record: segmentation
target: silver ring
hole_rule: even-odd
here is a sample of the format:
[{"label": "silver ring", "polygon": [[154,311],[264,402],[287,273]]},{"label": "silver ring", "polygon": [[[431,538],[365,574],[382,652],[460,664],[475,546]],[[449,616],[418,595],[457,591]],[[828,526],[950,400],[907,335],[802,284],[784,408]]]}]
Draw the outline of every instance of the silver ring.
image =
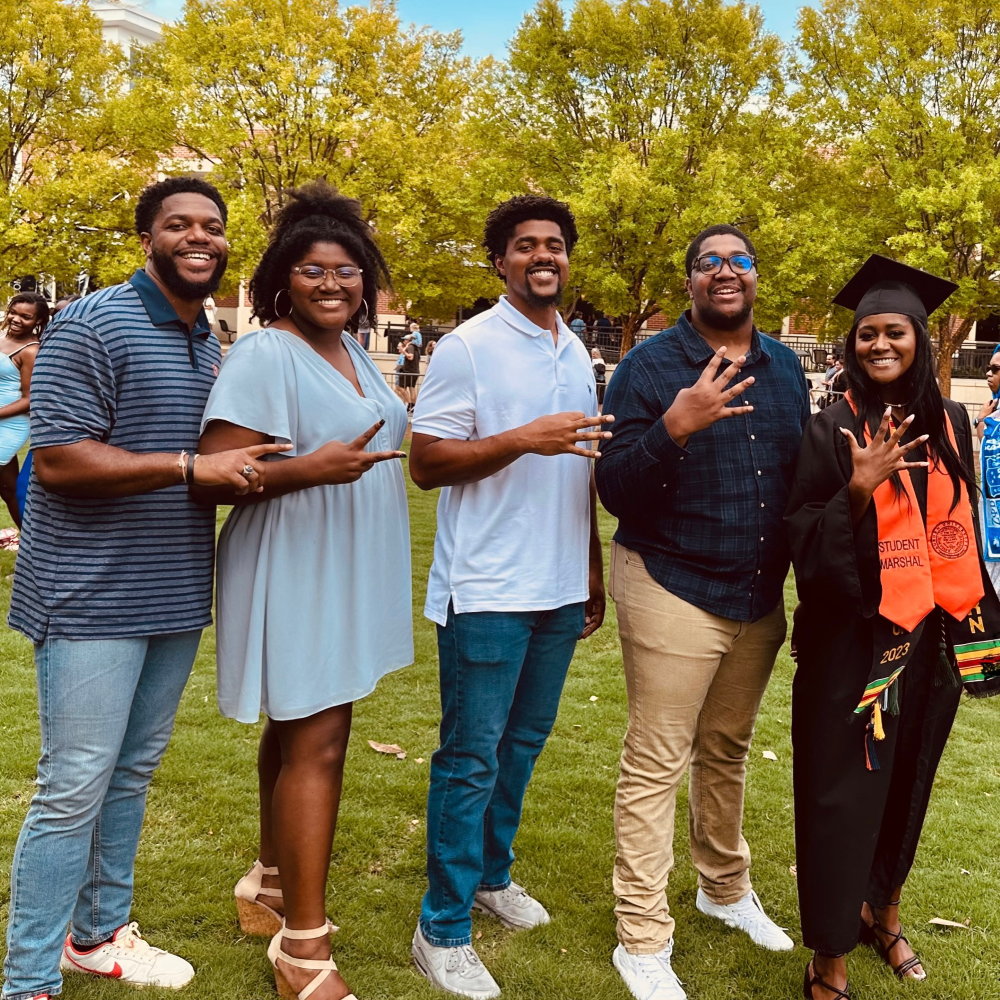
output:
[{"label": "silver ring", "polygon": [[243,467],[241,471],[241,475],[246,478],[248,478],[255,474],[255,470],[252,465],[248,464]]}]

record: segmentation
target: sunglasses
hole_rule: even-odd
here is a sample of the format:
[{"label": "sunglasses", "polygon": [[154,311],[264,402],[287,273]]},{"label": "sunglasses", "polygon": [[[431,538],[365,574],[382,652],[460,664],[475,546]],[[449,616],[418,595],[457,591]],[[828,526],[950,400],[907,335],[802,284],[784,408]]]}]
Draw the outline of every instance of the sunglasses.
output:
[{"label": "sunglasses", "polygon": [[997,375],[1000,371],[1000,365],[995,364],[991,364],[987,366],[986,371],[988,375]]},{"label": "sunglasses", "polygon": [[747,253],[737,253],[727,257],[716,254],[705,254],[698,257],[693,261],[692,270],[697,270],[704,274],[713,274],[721,272],[724,264],[728,263],[734,274],[747,274],[753,269],[756,263],[756,257]]}]

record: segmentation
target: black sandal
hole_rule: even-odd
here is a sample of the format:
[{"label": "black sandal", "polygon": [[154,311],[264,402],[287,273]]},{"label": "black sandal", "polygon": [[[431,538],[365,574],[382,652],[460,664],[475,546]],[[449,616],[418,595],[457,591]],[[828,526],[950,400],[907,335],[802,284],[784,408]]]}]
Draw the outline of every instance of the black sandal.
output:
[{"label": "black sandal", "polygon": [[[873,918],[873,924],[869,925],[862,916],[859,937],[860,942],[875,947],[882,958],[900,980],[909,979],[916,981],[922,981],[928,978],[925,971],[922,976],[908,976],[909,972],[922,965],[920,957],[914,952],[912,956],[897,965],[892,964],[890,955],[894,947],[901,941],[912,947],[904,934],[902,925],[897,933],[890,932],[875,916],[876,908],[869,903]],[[883,944],[876,932],[892,937],[888,946]],[[899,906],[901,900],[889,901],[886,906]]]},{"label": "black sandal", "polygon": [[[815,1000],[812,991],[814,985],[819,985],[830,992],[834,994],[834,1000],[851,1000],[850,994],[845,990],[840,990],[826,982],[814,971],[814,961],[810,961],[805,971],[804,990],[804,997],[808,1000]],[[812,970],[813,975],[809,976]],[[841,956],[831,956],[834,957],[843,957]]]}]

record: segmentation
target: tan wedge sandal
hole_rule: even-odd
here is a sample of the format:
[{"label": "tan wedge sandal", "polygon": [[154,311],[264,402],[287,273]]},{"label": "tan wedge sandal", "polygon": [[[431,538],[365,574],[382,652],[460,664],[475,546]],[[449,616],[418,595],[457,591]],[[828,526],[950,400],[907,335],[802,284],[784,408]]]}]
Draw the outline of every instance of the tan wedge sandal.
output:
[{"label": "tan wedge sandal", "polygon": [[260,895],[282,899],[282,889],[267,888],[262,886],[263,876],[277,876],[279,872],[278,867],[265,867],[256,859],[252,868],[237,884],[234,890],[242,933],[249,935],[273,937],[283,926],[283,914],[257,899]]},{"label": "tan wedge sandal", "polygon": [[[294,930],[283,927],[272,939],[268,948],[268,956],[274,968],[276,986],[279,996],[293,1000],[307,1000],[338,968],[332,957],[326,960],[304,959],[288,955],[281,947],[282,939],[286,937],[293,940],[303,940],[321,937],[329,933],[329,923],[325,927],[309,930]],[[279,959],[292,967],[307,970],[314,970],[318,973],[301,992],[296,993],[278,967]],[[350,993],[342,1000],[357,1000],[355,993]]]}]

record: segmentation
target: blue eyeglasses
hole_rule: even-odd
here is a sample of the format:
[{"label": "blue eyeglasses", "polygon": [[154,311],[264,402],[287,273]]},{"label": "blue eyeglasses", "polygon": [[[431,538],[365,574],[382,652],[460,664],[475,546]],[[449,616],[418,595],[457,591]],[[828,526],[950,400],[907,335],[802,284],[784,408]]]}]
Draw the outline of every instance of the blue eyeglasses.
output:
[{"label": "blue eyeglasses", "polygon": [[704,274],[715,274],[721,271],[725,263],[728,263],[734,274],[747,274],[755,267],[757,260],[755,256],[747,253],[738,253],[726,257],[716,254],[705,254],[696,258],[693,263],[692,270],[696,269]]}]

